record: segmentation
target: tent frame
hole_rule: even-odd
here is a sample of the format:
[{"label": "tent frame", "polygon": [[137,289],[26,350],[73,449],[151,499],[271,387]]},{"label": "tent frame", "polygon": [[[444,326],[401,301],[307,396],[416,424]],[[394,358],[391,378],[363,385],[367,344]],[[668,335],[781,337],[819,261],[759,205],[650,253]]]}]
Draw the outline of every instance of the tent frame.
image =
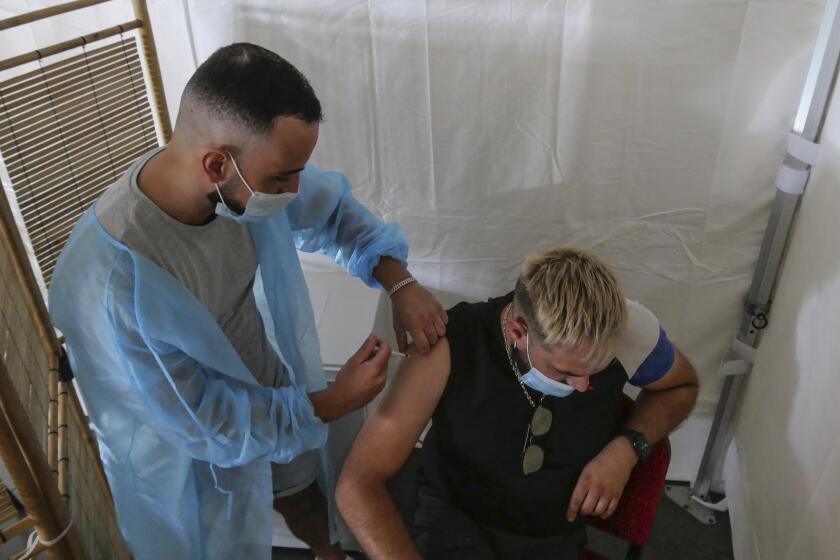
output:
[{"label": "tent frame", "polygon": [[715,511],[725,510],[725,504],[710,504],[710,492],[713,479],[720,471],[731,439],[733,423],[747,373],[751,371],[761,332],[767,325],[773,292],[798,206],[817,156],[819,138],[836,78],[840,56],[840,0],[828,0],[794,125],[788,139],[787,153],[775,179],[776,192],[758,260],[746,301],[739,329],[732,347],[732,352],[721,368],[724,380],[720,398],[696,478],[691,487],[670,486],[666,489],[667,495],[702,523],[712,524],[716,523]]}]

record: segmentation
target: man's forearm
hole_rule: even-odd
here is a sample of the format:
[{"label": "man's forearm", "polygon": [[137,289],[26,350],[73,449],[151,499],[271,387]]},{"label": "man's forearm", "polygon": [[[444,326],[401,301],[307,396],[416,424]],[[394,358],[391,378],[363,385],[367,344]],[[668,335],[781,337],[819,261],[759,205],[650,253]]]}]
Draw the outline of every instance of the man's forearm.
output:
[{"label": "man's forearm", "polygon": [[406,267],[397,260],[387,256],[383,256],[377,265],[373,270],[373,276],[385,290],[388,290],[399,282],[411,276]]},{"label": "man's forearm", "polygon": [[699,388],[697,384],[688,384],[659,391],[643,391],[637,399],[633,414],[626,427],[642,433],[651,443],[661,440],[677,427],[690,413],[696,400]]},{"label": "man's forearm", "polygon": [[322,390],[308,393],[308,396],[313,406],[315,415],[319,417],[322,422],[327,423],[332,422],[340,418],[346,414],[345,403],[342,399],[340,399],[335,391],[331,389]]},{"label": "man's forearm", "polygon": [[402,560],[422,560],[383,482],[369,481],[362,481],[355,477],[348,479],[344,478],[340,481],[336,496],[339,508],[345,520],[368,556],[373,560],[398,558]]}]

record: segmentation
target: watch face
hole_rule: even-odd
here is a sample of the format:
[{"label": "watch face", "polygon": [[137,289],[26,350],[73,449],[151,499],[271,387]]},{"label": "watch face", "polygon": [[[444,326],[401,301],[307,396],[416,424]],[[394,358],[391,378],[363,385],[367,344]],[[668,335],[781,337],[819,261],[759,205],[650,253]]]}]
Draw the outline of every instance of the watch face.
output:
[{"label": "watch face", "polygon": [[639,454],[642,458],[646,458],[649,454],[651,450],[651,445],[645,438],[641,437],[634,442],[634,446],[635,446]]}]

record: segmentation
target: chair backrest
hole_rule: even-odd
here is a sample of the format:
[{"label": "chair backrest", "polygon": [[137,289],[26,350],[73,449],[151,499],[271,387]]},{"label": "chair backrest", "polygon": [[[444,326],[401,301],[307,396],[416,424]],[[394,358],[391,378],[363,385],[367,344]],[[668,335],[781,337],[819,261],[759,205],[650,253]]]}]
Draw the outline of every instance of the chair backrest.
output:
[{"label": "chair backrest", "polygon": [[[647,458],[636,466],[633,470],[615,512],[605,520],[593,517],[589,519],[588,524],[636,545],[643,545],[649,538],[670,461],[670,444],[667,438],[655,445]],[[627,420],[635,403],[628,396],[622,399],[621,426]]]}]

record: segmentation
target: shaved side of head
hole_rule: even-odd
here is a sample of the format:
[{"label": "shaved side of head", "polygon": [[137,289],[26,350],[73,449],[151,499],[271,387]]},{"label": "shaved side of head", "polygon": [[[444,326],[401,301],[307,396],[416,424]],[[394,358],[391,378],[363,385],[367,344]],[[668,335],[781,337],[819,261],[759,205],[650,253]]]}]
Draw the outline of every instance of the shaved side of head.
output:
[{"label": "shaved side of head", "polygon": [[197,68],[184,90],[171,143],[177,149],[190,149],[202,145],[236,146],[246,151],[250,143],[270,133],[275,119],[284,116],[293,116],[311,124],[319,123],[323,117],[320,103],[308,81],[293,65],[275,53],[259,46],[247,43],[236,43],[219,49]]}]

